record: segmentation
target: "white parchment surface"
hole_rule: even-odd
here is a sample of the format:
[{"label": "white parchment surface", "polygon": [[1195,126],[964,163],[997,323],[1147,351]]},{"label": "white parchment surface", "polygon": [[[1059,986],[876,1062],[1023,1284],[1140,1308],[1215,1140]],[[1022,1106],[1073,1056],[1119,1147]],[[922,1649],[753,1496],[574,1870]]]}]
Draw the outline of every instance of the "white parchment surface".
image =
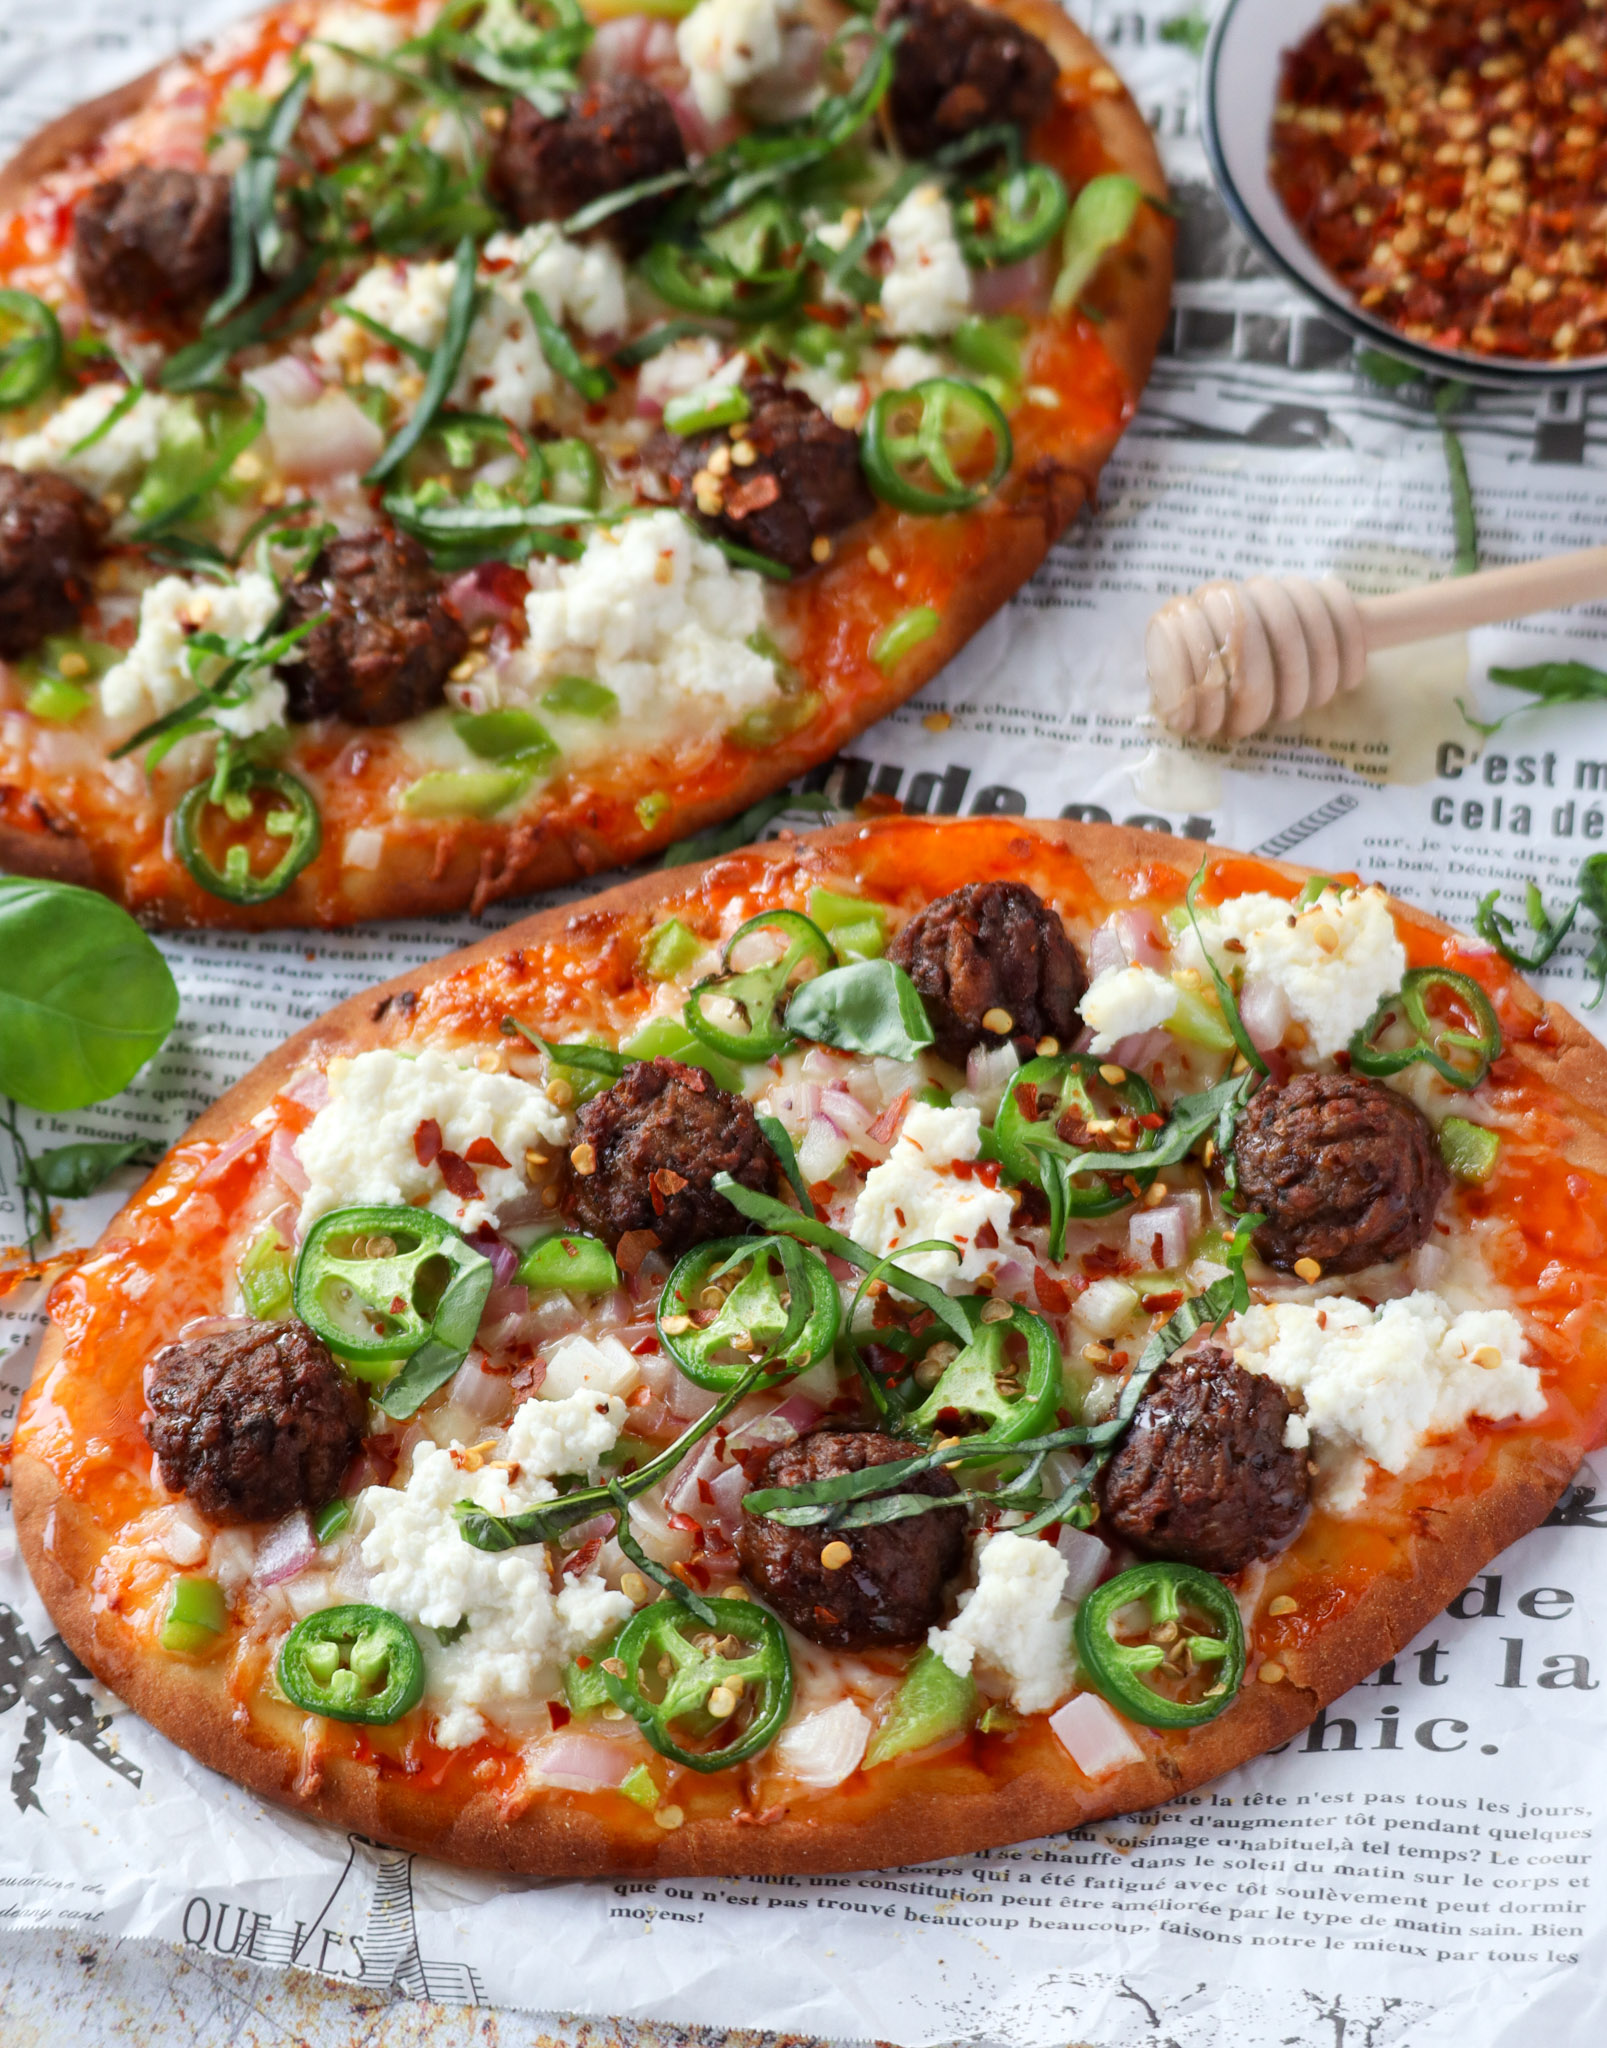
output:
[{"label": "white parchment surface", "polygon": [[[84,1927],[315,1970],[439,1999],[851,2039],[1149,2048],[1509,2048],[1587,2040],[1607,2016],[1607,1937],[1598,1844],[1606,1807],[1607,1469],[1586,1467],[1552,1519],[1492,1565],[1419,1640],[1285,1749],[1162,1811],[966,1861],[858,1878],[572,1885],[486,1881],[269,1812],[116,1708],[65,1654],[22,1568],[0,1491],[0,1926]],[[1321,728],[1214,749],[1183,748],[1145,723],[1141,628],[1157,600],[1212,574],[1336,569],[1369,592],[1445,572],[1453,545],[1442,451],[1425,395],[1381,393],[1358,372],[1346,339],[1257,268],[1211,194],[1195,136],[1196,58],[1155,33],[1172,6],[1097,11],[1090,23],[1152,118],[1183,206],[1175,319],[1144,405],[1103,481],[1100,509],[934,685],[813,780],[842,805],[889,796],[914,811],[1116,818],[1364,873],[1463,923],[1486,888],[1537,878],[1561,902],[1585,853],[1607,845],[1607,711],[1580,706],[1520,715],[1482,741],[1456,700],[1491,718],[1521,701],[1486,680],[1491,663],[1574,657],[1607,663],[1607,616],[1600,607],[1396,654]],[[164,1143],[280,1038],[353,990],[463,943],[485,928],[441,919],[347,934],[164,939],[184,996],[175,1037],[126,1097],[76,1118],[25,1120],[32,1143],[141,1134]],[[1482,394],[1462,414],[1487,563],[1607,538],[1607,438],[1600,399]],[[13,3],[0,27],[0,145],[232,15],[230,4],[118,8],[109,0],[57,0],[47,12]],[[0,1437],[27,1381],[43,1307],[21,1292],[0,1304]],[[1572,936],[1541,985],[1566,1001],[1582,997],[1585,931]],[[137,1177],[68,1211],[66,1241],[90,1239]],[[0,1178],[0,1241],[18,1234],[15,1189]]]}]

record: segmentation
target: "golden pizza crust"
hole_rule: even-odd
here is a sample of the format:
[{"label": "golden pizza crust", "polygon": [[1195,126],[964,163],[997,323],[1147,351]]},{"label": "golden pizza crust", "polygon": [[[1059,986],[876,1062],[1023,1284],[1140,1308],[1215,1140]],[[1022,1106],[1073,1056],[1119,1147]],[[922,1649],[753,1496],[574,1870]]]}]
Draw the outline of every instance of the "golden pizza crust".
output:
[{"label": "golden pizza crust", "polygon": [[[679,801],[647,827],[628,803],[596,801],[583,789],[554,809],[507,821],[445,820],[428,833],[410,819],[406,833],[391,832],[379,868],[344,867],[333,883],[322,861],[268,903],[241,907],[205,894],[180,871],[131,883],[123,850],[112,831],[89,833],[72,849],[57,836],[0,830],[0,870],[92,883],[156,924],[262,929],[290,925],[339,925],[381,918],[479,908],[500,897],[558,886],[650,857],[675,841],[721,822],[816,766],[924,686],[1031,576],[1092,495],[1126,420],[1056,458],[1044,458],[1010,480],[989,513],[988,558],[951,593],[938,631],[898,663],[795,734],[750,751],[726,750],[726,778],[718,796]],[[1099,340],[1135,406],[1159,345],[1170,303],[1173,227],[1159,208],[1141,206],[1127,245],[1104,265],[1090,292],[1100,317]],[[1094,45],[1053,0],[984,0],[999,6],[1050,45],[1067,78],[1090,81],[1090,114],[1112,164],[1159,200],[1166,197],[1165,175],[1142,115]],[[34,181],[68,162],[144,104],[165,66],[64,115],[36,134],[0,172],[0,210],[21,205]]]},{"label": "golden pizza crust", "polygon": [[[816,1873],[922,1862],[1040,1836],[1160,1802],[1279,1745],[1408,1642],[1490,1559],[1545,1517],[1588,1445],[1581,1426],[1569,1440],[1503,1431],[1489,1461],[1489,1484],[1446,1507],[1409,1511],[1398,1563],[1305,1647],[1278,1653],[1288,1678],[1275,1686],[1251,1682],[1221,1718],[1183,1738],[1137,1730],[1147,1761],[1093,1785],[1046,1736],[1030,1767],[1010,1781],[951,1772],[941,1753],[862,1774],[871,1794],[817,1794],[763,1816],[692,1821],[669,1834],[618,1797],[476,1794],[458,1807],[342,1758],[308,1761],[300,1742],[257,1729],[226,1694],[220,1673],[155,1656],[119,1618],[91,1599],[87,1564],[97,1547],[84,1510],[36,1457],[19,1453],[13,1471],[16,1524],[25,1561],[65,1641],[94,1673],[172,1740],[260,1796],[415,1851],[490,1869],[555,1876]],[[1131,828],[1050,822],[890,820],[779,840],[698,868],[648,874],[583,904],[553,909],[344,1002],[272,1054],[200,1118],[183,1140],[226,1140],[308,1063],[399,1039],[398,1025],[416,1006],[397,1000],[523,948],[648,920],[667,899],[734,874],[750,898],[763,893],[764,874],[844,881],[866,841],[965,839],[964,873],[1031,872],[1036,855],[1071,852],[1100,897],[1125,897],[1147,867],[1187,875],[1210,848]],[[1516,1051],[1561,1096],[1580,1133],[1607,1158],[1607,1052],[1571,1017],[1518,984],[1519,998],[1546,1010],[1552,1044]],[[1420,911],[1395,906],[1403,921],[1442,937],[1452,928]],[[41,1373],[61,1357],[62,1333],[52,1326],[41,1349]],[[1298,882],[1310,871],[1267,861]]]}]

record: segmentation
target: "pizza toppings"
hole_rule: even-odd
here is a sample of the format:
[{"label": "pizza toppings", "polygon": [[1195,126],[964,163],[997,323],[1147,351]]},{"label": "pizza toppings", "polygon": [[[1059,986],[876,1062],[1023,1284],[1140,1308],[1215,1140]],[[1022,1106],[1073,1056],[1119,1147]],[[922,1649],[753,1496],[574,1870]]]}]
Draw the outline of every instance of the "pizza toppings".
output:
[{"label": "pizza toppings", "polygon": [[880,16],[885,25],[903,24],[904,33],[895,50],[893,80],[887,103],[900,145],[912,157],[926,157],[985,128],[1005,125],[1029,132],[1050,110],[1059,73],[1054,57],[1042,41],[1002,12],[969,4],[971,0],[891,0]]},{"label": "pizza toppings", "polygon": [[292,1321],[248,1324],[175,1343],[158,1353],[148,1371],[146,1436],[158,1459],[162,1484],[189,1497],[202,1514],[220,1525],[277,1520],[299,1508],[317,1508],[333,1497],[361,1442],[367,1402],[322,1344],[302,1323]]},{"label": "pizza toppings", "polygon": [[200,708],[198,693],[223,681],[225,668],[233,668],[233,687],[208,710],[214,727],[242,739],[282,723],[285,713],[285,687],[261,664],[240,665],[219,649],[257,641],[279,612],[280,594],[271,578],[252,572],[232,581],[163,576],[142,592],[135,644],[102,678],[100,699],[103,715],[126,736],[136,726]]},{"label": "pizza toppings", "polygon": [[1306,1517],[1308,1492],[1303,1429],[1290,1434],[1291,1405],[1278,1383],[1246,1372],[1220,1344],[1206,1344],[1169,1360],[1152,1379],[1125,1438],[1104,1472],[1101,1489],[1102,1525],[1139,1554],[1177,1560],[1223,1576],[1238,1573],[1254,1560],[1273,1557],[1293,1540]]},{"label": "pizza toppings", "polygon": [[[743,1569],[755,1587],[800,1634],[829,1648],[858,1650],[920,1643],[940,1618],[948,1585],[964,1558],[966,1517],[958,1505],[868,1527],[834,1539],[813,1527],[789,1528],[759,1516],[744,1516],[739,1541]],[[765,1487],[795,1487],[907,1458],[909,1443],[871,1430],[819,1429],[770,1455],[756,1481]],[[958,1495],[954,1478],[940,1468],[911,1479],[906,1490],[934,1499]]]},{"label": "pizza toppings", "polygon": [[683,504],[709,530],[802,574],[830,559],[834,536],[869,516],[875,506],[861,472],[858,436],[834,424],[806,394],[764,377],[738,387],[744,408],[730,424],[679,442],[673,449],[670,472]]},{"label": "pizza toppings", "polygon": [[384,1726],[401,1718],[416,1705],[424,1692],[425,1666],[418,1642],[404,1621],[384,1609],[365,1604],[327,1608],[300,1621],[283,1642],[275,1668],[280,1687],[294,1706],[329,1720]]},{"label": "pizza toppings", "polygon": [[[637,76],[601,80],[572,96],[560,113],[544,114],[527,98],[515,95],[492,157],[491,184],[494,195],[521,223],[562,221],[626,191],[685,169],[686,147],[669,100],[657,87]],[[602,228],[634,254],[644,246],[673,194],[664,188],[643,194],[607,214]]]},{"label": "pizza toppings", "polygon": [[1309,1261],[1326,1277],[1405,1258],[1427,1239],[1449,1182],[1429,1121],[1411,1100],[1395,1091],[1351,1073],[1307,1073],[1257,1091],[1240,1122],[1234,1148],[1241,1202],[1267,1218],[1256,1233],[1256,1249],[1272,1266],[1304,1276]]},{"label": "pizza toppings", "polygon": [[580,1109],[570,1156],[569,1208],[583,1226],[614,1248],[626,1236],[644,1233],[674,1257],[705,1240],[730,1236],[742,1221],[712,1183],[722,1173],[742,1185],[766,1193],[777,1184],[777,1161],[747,1102],[716,1086],[707,1074],[665,1057],[634,1061],[617,1083]]},{"label": "pizza toppings", "polygon": [[906,1269],[953,1291],[967,1291],[1003,1263],[1016,1199],[996,1171],[977,1170],[981,1145],[981,1116],[977,1106],[912,1104],[889,1156],[869,1170],[853,1208],[853,1240],[878,1258],[917,1244],[953,1245],[954,1253],[942,1249],[913,1252],[901,1262]]},{"label": "pizza toppings", "polygon": [[74,250],[79,283],[94,312],[145,326],[166,324],[193,329],[224,289],[230,275],[230,182],[222,176],[144,163],[97,186],[80,202],[74,216]]},{"label": "pizza toppings", "polygon": [[970,1675],[979,1663],[997,1677],[1005,1696],[1020,1713],[1044,1712],[1056,1705],[1071,1689],[1074,1674],[1069,1607],[1062,1602],[1068,1579],[1068,1563],[1054,1546],[1001,1531],[979,1542],[976,1548],[977,1583],[961,1600],[958,1616],[946,1627],[932,1629],[928,1642],[950,1672],[961,1678]]},{"label": "pizza toppings", "polygon": [[106,533],[107,519],[100,507],[71,481],[52,474],[29,475],[16,468],[0,464],[0,656],[10,661],[30,653],[48,636],[75,632],[92,591],[92,576]]},{"label": "pizza toppings", "polygon": [[973,1046],[995,1047],[1020,1037],[1036,1042],[1050,1036],[1067,1046],[1076,1035],[1076,1007],[1087,983],[1082,966],[1058,916],[1024,883],[970,883],[924,908],[904,927],[889,950],[889,958],[906,969],[927,1006],[941,1055],[961,1065]]},{"label": "pizza toppings", "polygon": [[441,601],[442,583],[419,542],[385,527],[327,542],[307,570],[284,594],[285,626],[312,625],[280,665],[291,718],[305,720],[334,715],[363,726],[390,724],[419,715],[442,700],[449,674],[469,649],[468,634]]}]

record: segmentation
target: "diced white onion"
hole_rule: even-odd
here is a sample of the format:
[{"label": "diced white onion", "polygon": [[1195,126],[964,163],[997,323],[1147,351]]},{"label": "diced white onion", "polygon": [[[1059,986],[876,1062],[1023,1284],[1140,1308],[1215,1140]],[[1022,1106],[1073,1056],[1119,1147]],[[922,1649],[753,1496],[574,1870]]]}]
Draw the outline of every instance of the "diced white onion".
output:
[{"label": "diced white onion", "polygon": [[832,1180],[844,1165],[851,1149],[850,1141],[824,1115],[816,1115],[811,1121],[797,1149],[798,1164],[805,1181],[809,1185]]},{"label": "diced white onion", "polygon": [[842,1699],[832,1706],[810,1714],[786,1728],[775,1745],[774,1756],[778,1767],[807,1786],[825,1790],[841,1783],[859,1767],[870,1733],[870,1722],[851,1699]]},{"label": "diced white onion", "polygon": [[1063,1524],[1056,1535],[1056,1549],[1068,1565],[1068,1576],[1061,1592],[1062,1600],[1075,1605],[1099,1584],[1110,1561],[1111,1553],[1103,1541],[1089,1531],[1076,1529]]},{"label": "diced white onion", "polygon": [[1144,1760],[1144,1752],[1135,1741],[1127,1723],[1096,1693],[1080,1693],[1050,1716],[1049,1726],[1078,1768],[1087,1778],[1097,1781]]},{"label": "diced white onion", "polygon": [[1132,1215],[1129,1227],[1129,1252],[1134,1259],[1162,1271],[1178,1271],[1186,1261],[1189,1233],[1186,1215],[1174,1204],[1168,1203],[1154,1209],[1140,1209]]}]

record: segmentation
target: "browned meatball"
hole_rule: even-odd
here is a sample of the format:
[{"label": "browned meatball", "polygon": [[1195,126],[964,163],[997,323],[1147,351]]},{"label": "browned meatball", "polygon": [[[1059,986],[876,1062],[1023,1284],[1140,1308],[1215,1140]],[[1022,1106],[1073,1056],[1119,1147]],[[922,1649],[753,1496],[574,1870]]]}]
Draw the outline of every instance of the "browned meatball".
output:
[{"label": "browned meatball", "polygon": [[1306,1516],[1308,1492],[1306,1454],[1283,1444],[1291,1409],[1283,1390],[1274,1380],[1246,1372],[1221,1345],[1204,1345],[1158,1370],[1101,1482],[1103,1528],[1144,1555],[1181,1562],[1224,1575],[1236,1573],[1253,1560],[1272,1557],[1292,1540]]},{"label": "browned meatball", "polygon": [[214,1523],[276,1520],[298,1508],[317,1508],[332,1499],[362,1439],[367,1400],[360,1386],[345,1374],[319,1339],[300,1321],[263,1323],[167,1346],[147,1371],[145,1435],[159,1460],[162,1484],[185,1495]]},{"label": "browned meatball", "polygon": [[580,1110],[570,1157],[570,1208],[581,1225],[614,1245],[627,1232],[652,1231],[664,1251],[675,1256],[708,1239],[735,1234],[747,1227],[742,1217],[711,1184],[720,1171],[755,1191],[772,1192],[780,1168],[748,1102],[719,1088],[704,1072],[665,1058],[632,1063],[623,1078]]},{"label": "browned meatball", "polygon": [[[755,1589],[789,1623],[808,1639],[832,1649],[858,1650],[920,1643],[943,1614],[947,1584],[964,1560],[967,1511],[958,1505],[886,1524],[849,1530],[840,1538],[816,1528],[789,1528],[758,1516],[744,1515],[737,1543],[743,1569]],[[761,1487],[795,1486],[910,1457],[914,1445],[876,1432],[823,1429],[773,1452],[756,1483]],[[958,1492],[952,1476],[942,1469],[915,1477],[900,1490],[942,1498]],[[853,1555],[834,1570],[821,1562],[823,1551],[844,1542]]]},{"label": "browned meatball", "polygon": [[467,633],[441,601],[441,582],[419,542],[386,527],[330,542],[286,594],[286,628],[328,611],[329,615],[280,665],[293,720],[309,720],[333,714],[363,726],[390,724],[419,715],[441,701],[449,673],[469,648]]},{"label": "browned meatball", "polygon": [[960,1065],[973,1045],[996,1047],[1009,1038],[1053,1036],[1067,1045],[1078,1030],[1077,1006],[1087,986],[1084,970],[1057,914],[1024,884],[1006,882],[971,883],[927,906],[906,925],[889,949],[889,958],[907,970],[925,1003],[941,1056]]},{"label": "browned meatball", "polygon": [[89,596],[92,568],[106,533],[107,517],[99,504],[66,478],[52,473],[25,473],[0,464],[0,656],[10,661],[30,653],[46,636],[73,632]]},{"label": "browned meatball", "polygon": [[1272,1265],[1288,1271],[1301,1259],[1315,1259],[1326,1274],[1343,1274],[1406,1256],[1426,1240],[1449,1181],[1431,1126],[1412,1102],[1381,1084],[1355,1075],[1309,1073],[1257,1092],[1240,1121],[1234,1147],[1241,1206],[1269,1219],[1255,1234],[1255,1249]]},{"label": "browned meatball", "polygon": [[998,9],[972,5],[969,0],[892,0],[881,11],[882,24],[904,23],[907,30],[897,47],[888,104],[899,143],[910,156],[923,157],[982,128],[1008,122],[1027,132],[1044,117],[1052,103],[1060,66],[1046,44]]},{"label": "browned meatball", "polygon": [[[525,98],[515,97],[491,161],[490,178],[493,195],[522,223],[565,219],[597,199],[686,166],[685,146],[671,103],[658,88],[637,77],[601,81],[575,94],[562,114],[545,116]],[[644,246],[673,192],[642,197],[602,225],[630,252]]]},{"label": "browned meatball", "polygon": [[[802,574],[816,565],[815,545],[872,514],[875,504],[861,471],[858,435],[836,425],[807,395],[766,377],[745,385],[751,408],[749,418],[726,429],[674,443],[670,471],[676,491],[707,529]],[[731,451],[745,442],[754,452],[754,459],[740,465],[730,461]],[[715,474],[708,464],[718,448],[727,451]]]},{"label": "browned meatball", "polygon": [[158,325],[193,326],[223,291],[230,273],[230,180],[214,174],[141,164],[93,188],[79,204],[74,221],[74,249],[79,282],[92,309],[98,313]]}]

